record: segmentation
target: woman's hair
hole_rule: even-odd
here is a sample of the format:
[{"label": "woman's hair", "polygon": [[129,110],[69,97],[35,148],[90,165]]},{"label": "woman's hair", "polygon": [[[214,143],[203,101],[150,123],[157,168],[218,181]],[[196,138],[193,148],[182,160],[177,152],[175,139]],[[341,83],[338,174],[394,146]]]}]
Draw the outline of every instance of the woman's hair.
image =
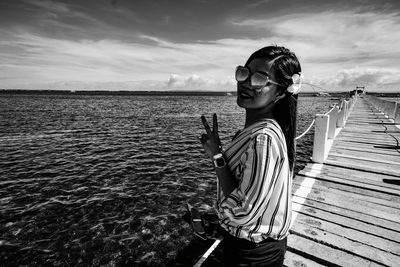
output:
[{"label": "woman's hair", "polygon": [[266,64],[272,60],[274,60],[272,64],[271,69],[275,76],[276,82],[280,84],[278,88],[285,96],[276,103],[273,113],[276,120],[280,126],[285,136],[288,153],[289,163],[290,168],[293,172],[295,164],[296,152],[296,139],[295,141],[296,129],[297,103],[298,95],[294,95],[288,92],[287,93],[287,88],[293,83],[291,78],[293,74],[299,74],[301,71],[301,66],[295,54],[285,47],[273,46],[267,46],[253,53],[249,58],[246,63],[247,66],[252,60],[262,58],[267,60]]}]

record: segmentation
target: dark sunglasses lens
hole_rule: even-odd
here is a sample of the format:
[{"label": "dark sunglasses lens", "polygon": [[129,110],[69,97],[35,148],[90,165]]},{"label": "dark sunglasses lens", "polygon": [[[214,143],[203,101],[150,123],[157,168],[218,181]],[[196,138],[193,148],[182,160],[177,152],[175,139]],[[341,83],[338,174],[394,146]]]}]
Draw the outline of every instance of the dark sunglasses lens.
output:
[{"label": "dark sunglasses lens", "polygon": [[264,87],[268,82],[269,77],[260,73],[256,73],[252,75],[251,80],[251,85],[255,87]]},{"label": "dark sunglasses lens", "polygon": [[235,77],[238,82],[242,82],[246,80],[248,78],[249,74],[249,70],[247,68],[241,67],[240,66],[236,68],[236,70]]}]

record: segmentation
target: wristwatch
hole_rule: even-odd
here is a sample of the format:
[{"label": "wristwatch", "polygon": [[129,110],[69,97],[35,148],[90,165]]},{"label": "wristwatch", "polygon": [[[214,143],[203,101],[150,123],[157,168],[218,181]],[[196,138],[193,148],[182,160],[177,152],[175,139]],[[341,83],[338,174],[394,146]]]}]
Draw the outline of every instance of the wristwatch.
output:
[{"label": "wristwatch", "polygon": [[213,162],[215,167],[218,168],[223,168],[226,164],[226,162],[222,153],[219,153],[213,156]]}]

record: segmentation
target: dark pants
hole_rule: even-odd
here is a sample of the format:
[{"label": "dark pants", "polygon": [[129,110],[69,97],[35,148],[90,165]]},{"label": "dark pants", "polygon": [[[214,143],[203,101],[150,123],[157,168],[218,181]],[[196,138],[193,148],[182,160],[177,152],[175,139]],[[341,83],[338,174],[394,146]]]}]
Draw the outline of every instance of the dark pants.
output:
[{"label": "dark pants", "polygon": [[228,267],[239,266],[247,266],[278,267],[283,265],[287,244],[287,238],[278,241],[271,238],[263,241],[260,243],[254,243],[241,238],[236,238],[226,232],[224,234],[223,248],[224,256],[224,266]]}]

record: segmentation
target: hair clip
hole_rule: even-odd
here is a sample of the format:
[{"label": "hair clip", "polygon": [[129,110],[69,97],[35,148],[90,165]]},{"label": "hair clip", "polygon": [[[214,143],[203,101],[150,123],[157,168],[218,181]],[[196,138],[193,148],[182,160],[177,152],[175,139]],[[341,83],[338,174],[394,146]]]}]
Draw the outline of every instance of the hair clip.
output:
[{"label": "hair clip", "polygon": [[298,94],[301,88],[302,82],[303,77],[304,77],[302,73],[301,72],[297,74],[293,74],[291,78],[293,83],[287,88],[287,91],[290,93],[294,94]]}]

